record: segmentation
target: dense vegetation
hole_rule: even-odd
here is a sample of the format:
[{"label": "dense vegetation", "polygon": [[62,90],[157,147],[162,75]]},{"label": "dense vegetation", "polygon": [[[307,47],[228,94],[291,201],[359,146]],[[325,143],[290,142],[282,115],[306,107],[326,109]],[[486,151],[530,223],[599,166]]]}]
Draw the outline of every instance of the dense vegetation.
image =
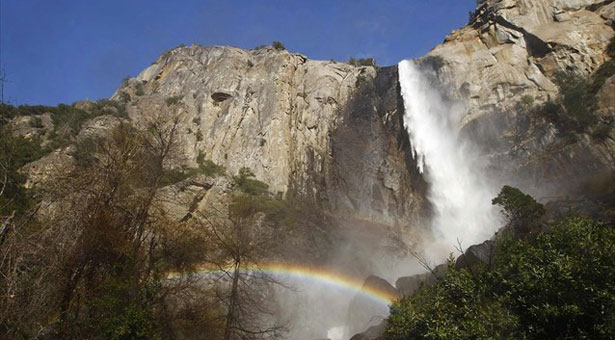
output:
[{"label": "dense vegetation", "polygon": [[[27,209],[32,208],[33,196],[33,191],[23,187],[26,177],[19,171],[23,166],[48,154],[56,148],[66,146],[72,142],[87,120],[98,116],[109,115],[120,117],[126,117],[125,108],[122,104],[107,100],[89,103],[88,112],[73,105],[60,104],[56,107],[38,105],[34,106],[27,105],[15,106],[0,103],[0,173],[3,177],[0,182],[0,217],[14,214],[18,217],[26,213]],[[28,138],[14,135],[13,134],[8,122],[19,116],[30,118],[28,126],[40,132]],[[52,127],[45,127],[40,117],[45,114],[50,114]]]},{"label": "dense vegetation", "polygon": [[[59,127],[76,128],[67,142],[70,158],[56,164],[50,178],[37,184],[36,190],[24,188],[23,166],[50,152],[41,142],[49,138],[45,132],[30,138],[12,136],[8,124],[0,138],[0,278],[0,339],[275,339],[285,329],[272,321],[268,289],[277,282],[264,273],[254,272],[260,262],[273,258],[287,229],[302,224],[304,212],[278,195],[269,194],[268,185],[256,179],[250,168],[242,168],[234,176],[201,153],[196,158],[197,167],[184,169],[176,166],[183,163],[179,150],[178,117],[165,111],[148,119],[143,130],[123,123],[100,136],[74,138],[83,124],[82,116],[93,117],[99,114],[73,108],[6,107],[7,120],[22,115],[40,116],[49,111]],[[191,208],[181,221],[168,215],[168,204],[184,204],[169,186],[184,181],[199,188],[208,188],[205,178],[224,178],[230,190],[203,209]],[[213,274],[201,275],[203,267],[217,269]]]},{"label": "dense vegetation", "polygon": [[349,56],[348,64],[355,66],[376,66],[376,62],[374,58],[355,58],[351,56],[350,58]]},{"label": "dense vegetation", "polygon": [[[561,71],[554,74],[554,82],[559,87],[560,96],[555,100],[549,101],[535,109],[538,115],[544,117],[556,127],[559,134],[570,141],[575,141],[580,135],[587,134],[596,142],[603,143],[608,139],[612,140],[611,133],[615,126],[614,115],[598,115],[597,110],[597,95],[607,79],[615,74],[615,38],[613,38],[607,48],[608,60],[604,63],[588,77],[583,76],[573,71]],[[521,106],[532,106],[527,103]]]},{"label": "dense vegetation", "polygon": [[509,222],[509,226],[511,230],[517,237],[537,229],[537,226],[540,222],[540,218],[544,215],[546,211],[543,205],[535,201],[533,197],[524,193],[518,189],[507,185],[505,185],[497,196],[492,200],[492,204],[500,206],[503,214]]},{"label": "dense vegetation", "polygon": [[596,114],[596,96],[598,91],[604,83],[607,78],[615,73],[615,61],[609,61],[596,71],[591,78],[587,79],[573,72],[560,72],[555,75],[555,81],[559,88],[561,95],[560,100],[552,102],[547,102],[542,109],[546,118],[554,124],[560,134],[569,139],[574,140],[577,135],[588,133],[597,140],[607,138],[613,126],[611,116],[601,117]]},{"label": "dense vegetation", "polygon": [[[423,288],[416,296],[407,297],[393,305],[385,338],[390,340],[425,339],[615,339],[615,227],[586,218],[572,217],[549,225],[549,232],[531,234],[520,237],[513,232],[512,224],[496,241],[496,250],[490,263],[463,268],[456,268],[451,258],[446,276],[431,286]],[[530,197],[511,187],[506,187],[493,202],[503,208],[513,223],[517,225],[528,223],[535,226],[545,209]]]},{"label": "dense vegetation", "polygon": [[[55,107],[38,105],[34,106],[26,105],[14,106],[6,104],[0,104],[0,128],[4,128],[7,123],[13,119],[20,116],[30,118],[30,127],[42,130],[41,133],[48,142],[41,146],[44,154],[50,152],[56,148],[66,146],[71,143],[79,132],[86,121],[95,117],[106,115],[122,118],[127,117],[125,104],[109,100],[99,100],[101,101],[84,103],[82,107],[75,104],[71,105],[61,104]],[[45,114],[49,114],[52,122],[52,126],[48,128],[43,126],[41,117]],[[41,139],[34,139],[31,141],[39,145],[45,140]],[[7,130],[3,130],[3,136],[11,133]]]},{"label": "dense vegetation", "polygon": [[0,128],[0,173],[3,177],[0,181],[0,216],[8,216],[12,215],[21,216],[27,212],[32,206],[32,191],[27,189],[23,186],[27,177],[18,171],[26,164],[31,162],[41,157],[44,152],[41,147],[38,139],[30,140],[20,136],[13,136],[9,133],[6,133]]}]

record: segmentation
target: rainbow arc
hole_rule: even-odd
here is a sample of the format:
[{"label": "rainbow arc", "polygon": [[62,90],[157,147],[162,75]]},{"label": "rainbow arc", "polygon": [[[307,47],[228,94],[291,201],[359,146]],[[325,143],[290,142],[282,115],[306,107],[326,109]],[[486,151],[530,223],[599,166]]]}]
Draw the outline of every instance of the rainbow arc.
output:
[{"label": "rainbow arc", "polygon": [[[360,279],[331,270],[318,267],[279,262],[267,262],[241,268],[241,272],[248,273],[260,272],[283,279],[285,278],[294,279],[304,282],[310,282],[353,292],[366,297],[380,304],[389,305],[399,298],[396,294],[378,287],[364,283],[364,279]],[[208,266],[202,266],[196,270],[199,275],[210,275],[215,276],[225,273],[222,270]],[[167,277],[171,279],[182,277],[180,273],[172,273]]]}]

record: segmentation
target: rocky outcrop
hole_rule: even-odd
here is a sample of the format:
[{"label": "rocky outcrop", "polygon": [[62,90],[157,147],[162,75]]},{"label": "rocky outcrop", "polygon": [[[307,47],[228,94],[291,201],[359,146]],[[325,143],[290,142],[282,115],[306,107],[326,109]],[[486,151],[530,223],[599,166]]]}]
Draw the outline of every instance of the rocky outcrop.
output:
[{"label": "rocky outcrop", "polygon": [[614,33],[613,28],[608,25],[609,9],[614,4],[597,0],[552,1],[538,0],[513,1],[509,0],[488,0],[481,3],[468,26],[452,32],[443,43],[434,48],[426,57],[438,59],[440,80],[448,86],[453,96],[467,100],[468,112],[465,122],[495,111],[513,110],[514,106],[523,95],[529,95],[539,100],[545,100],[557,94],[557,89],[551,79],[554,72],[567,69],[574,70],[588,74],[601,65],[607,58],[605,50]]},{"label": "rocky outcrop", "polygon": [[350,339],[351,340],[374,340],[381,339],[382,336],[386,330],[387,324],[387,320],[383,320],[380,324],[373,326],[370,327],[364,332],[353,335]]},{"label": "rocky outcrop", "polygon": [[495,242],[492,240],[487,240],[480,244],[470,246],[465,252],[456,259],[455,264],[455,268],[460,269],[470,269],[476,266],[481,265],[490,266],[494,265],[493,261],[495,256]]},{"label": "rocky outcrop", "polygon": [[[553,80],[554,74],[559,71],[572,71],[585,76],[595,71],[609,59],[606,49],[614,35],[613,20],[615,5],[614,1],[584,0],[525,0],[521,1],[501,0],[485,0],[480,3],[468,26],[454,31],[419,62],[433,68],[444,92],[466,104],[467,112],[461,123],[465,133],[477,142],[492,165],[494,175],[539,197],[563,195],[613,165],[603,147],[584,137],[573,143],[561,140],[555,128],[547,122],[532,125],[532,118],[518,109],[521,98],[528,97],[535,106],[558,97],[558,89]],[[599,99],[612,107],[613,92],[607,92],[608,82]]]},{"label": "rocky outcrop", "polygon": [[9,123],[8,129],[11,131],[14,136],[22,136],[28,139],[39,137],[49,131],[53,129],[53,125],[52,118],[50,113],[46,113],[36,116],[18,116],[11,120]]},{"label": "rocky outcrop", "polygon": [[414,295],[419,289],[423,287],[428,286],[434,283],[440,278],[445,277],[447,269],[447,264],[441,264],[431,269],[432,270],[422,274],[417,274],[398,278],[395,283],[395,286],[402,296],[407,296]]},{"label": "rocky outcrop", "polygon": [[[381,325],[384,319],[388,314],[388,306],[374,303],[374,301],[362,295],[357,294],[350,303],[348,310],[348,316],[347,323],[350,334],[354,334],[367,328],[370,327],[372,331],[367,331],[362,334],[365,336],[372,335],[380,335],[384,329]],[[384,293],[392,297],[399,297],[400,295],[397,289],[390,284],[385,280],[379,277],[371,275],[365,280],[362,289],[369,289]]]},{"label": "rocky outcrop", "polygon": [[225,167],[228,174],[236,174],[241,167],[249,167],[258,179],[268,184],[271,192],[286,195],[306,196],[332,210],[356,218],[394,225],[417,219],[422,202],[420,193],[422,182],[408,163],[412,162],[401,121],[402,111],[398,91],[396,67],[380,69],[372,66],[354,66],[343,63],[309,60],[301,55],[269,48],[246,50],[229,47],[205,47],[195,45],[169,50],[137,77],[129,80],[114,94],[113,99],[125,101],[130,118],[137,122],[158,112],[179,116],[185,166],[194,167],[199,154]]},{"label": "rocky outcrop", "polygon": [[[131,94],[128,109],[132,117],[151,114],[157,107],[169,104],[175,107],[172,113],[182,116],[182,129],[187,147],[185,151],[194,160],[199,151],[204,153],[214,162],[225,166],[230,173],[235,173],[243,166],[251,168],[257,178],[269,184],[272,191],[285,193],[289,188],[289,182],[312,165],[316,172],[323,171],[328,142],[337,118],[337,106],[342,105],[349,99],[360,70],[347,65],[327,62],[309,61],[303,56],[269,48],[248,51],[230,47],[204,47],[193,45],[172,50],[164,54],[153,64],[119,90],[113,98],[119,98],[123,92]],[[372,69],[368,71],[372,76],[376,72]],[[310,149],[311,153],[299,152]]]},{"label": "rocky outcrop", "polygon": [[[376,76],[372,81],[363,81],[352,97],[340,111],[340,120],[333,135],[331,147],[332,159],[329,175],[327,178],[328,198],[338,212],[357,218],[389,224],[400,223],[404,226],[424,217],[427,206],[425,199],[426,185],[416,167],[416,163],[410,152],[409,138],[403,124],[403,101],[399,93],[397,67],[378,68]],[[408,216],[403,220],[396,219],[398,216]],[[408,215],[410,211],[417,215]]]}]

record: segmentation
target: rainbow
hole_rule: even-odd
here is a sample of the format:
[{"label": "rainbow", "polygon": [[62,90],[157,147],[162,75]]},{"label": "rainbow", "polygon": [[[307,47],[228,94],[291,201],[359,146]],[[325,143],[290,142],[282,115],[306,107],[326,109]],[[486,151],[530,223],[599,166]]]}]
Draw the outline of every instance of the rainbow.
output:
[{"label": "rainbow", "polygon": [[[288,278],[311,282],[341,289],[360,294],[378,303],[386,305],[390,305],[400,297],[396,294],[372,285],[365,284],[364,281],[341,273],[320,268],[303,265],[278,262],[268,262],[244,267],[240,271],[248,273],[259,272],[281,278]],[[225,273],[222,270],[208,266],[201,266],[195,271],[200,275],[217,275]],[[176,279],[182,277],[182,274],[176,273],[169,273],[168,279]]]}]

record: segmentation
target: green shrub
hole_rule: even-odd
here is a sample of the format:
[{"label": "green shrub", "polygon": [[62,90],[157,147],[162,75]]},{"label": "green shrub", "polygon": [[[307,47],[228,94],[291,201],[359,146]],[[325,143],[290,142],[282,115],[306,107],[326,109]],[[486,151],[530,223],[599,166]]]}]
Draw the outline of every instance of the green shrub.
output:
[{"label": "green shrub", "polygon": [[159,186],[162,187],[175,184],[180,182],[190,177],[191,173],[189,172],[177,169],[167,169],[161,174],[159,182]]},{"label": "green shrub", "polygon": [[530,239],[517,239],[506,233],[497,240],[494,268],[479,267],[471,273],[465,269],[456,269],[450,261],[446,277],[429,287],[421,289],[415,296],[405,298],[393,304],[385,336],[388,340],[428,339],[615,339],[615,228],[584,218],[573,218],[556,223],[550,233],[544,233]]},{"label": "green shrub", "polygon": [[588,91],[591,96],[595,96],[599,91],[602,87],[607,79],[614,75],[615,75],[615,60],[609,60],[600,66],[592,75],[590,81],[590,86]]},{"label": "green shrub", "polygon": [[121,86],[126,86],[129,82],[131,78],[131,77],[132,76],[128,75],[124,77],[121,82]]},{"label": "green shrub", "polygon": [[39,117],[34,117],[29,121],[29,125],[34,128],[44,128],[44,126],[41,118]]},{"label": "green shrub", "polygon": [[199,172],[208,176],[214,176],[218,175],[220,176],[224,175],[226,171],[224,167],[215,163],[209,159],[205,159],[205,154],[200,151],[197,157],[197,161]]},{"label": "green shrub", "polygon": [[23,166],[42,157],[46,151],[41,148],[40,142],[40,138],[27,139],[21,136],[15,137],[6,131],[0,131],[0,177],[2,181],[0,184],[3,188],[0,198],[0,216],[9,216],[14,212],[18,216],[26,212],[34,203],[32,190],[26,189],[23,185],[27,178],[19,171]]},{"label": "green shrub", "polygon": [[183,43],[180,44],[172,48],[166,50],[161,53],[162,56],[165,56],[169,54],[174,50],[181,48],[184,48],[186,45]]},{"label": "green shrub", "polygon": [[596,96],[604,84],[606,80],[615,74],[615,60],[611,59],[600,66],[588,79],[572,72],[559,72],[554,75],[554,80],[560,91],[560,98],[554,102],[547,102],[540,110],[547,119],[554,124],[560,134],[571,140],[576,140],[576,135],[583,134],[589,134],[597,140],[601,141],[610,135],[610,128],[604,124],[609,122],[607,122],[596,114]]},{"label": "green shrub", "polygon": [[144,95],[144,91],[143,87],[145,83],[145,81],[140,81],[142,82],[137,82],[137,84],[135,86],[135,95],[139,96],[143,96]]},{"label": "green shrub", "polygon": [[173,96],[166,98],[166,100],[165,101],[168,106],[171,106],[177,104],[182,100],[183,96],[179,95],[181,96]]},{"label": "green shrub", "polygon": [[208,159],[205,159],[205,154],[201,152],[198,153],[197,160],[198,168],[182,169],[173,169],[165,170],[161,177],[159,185],[162,187],[175,184],[185,180],[191,177],[203,174],[207,176],[224,176],[226,173],[224,166],[219,165]]},{"label": "green shrub", "polygon": [[355,66],[376,66],[376,62],[374,58],[359,58],[357,59],[351,56],[348,61],[348,64]]},{"label": "green shrub", "polygon": [[505,185],[501,190],[497,197],[492,200],[492,204],[500,206],[502,212],[517,231],[526,232],[534,228],[539,223],[539,219],[546,213],[545,209],[543,205],[535,201],[533,197],[524,193],[518,189],[507,185]]},{"label": "green shrub", "polygon": [[129,102],[131,99],[131,95],[129,93],[122,91],[119,94],[119,100],[123,102]]},{"label": "green shrub", "polygon": [[72,110],[59,110],[51,116],[54,126],[54,130],[58,130],[63,127],[66,127],[70,129],[70,134],[74,136],[78,133],[82,125],[90,116],[87,112],[77,109]]},{"label": "green shrub", "polygon": [[590,131],[598,121],[598,117],[595,113],[595,95],[592,89],[591,82],[587,79],[579,75],[572,72],[557,72],[555,76],[554,80],[560,91],[560,97],[555,102],[549,101],[539,110],[547,120],[554,124],[560,135],[571,140],[576,139],[576,135],[583,134]]},{"label": "green shrub", "polygon": [[359,87],[360,86],[367,81],[367,79],[363,73],[362,71],[361,73],[359,73],[356,79],[355,83],[355,87]]},{"label": "green shrub", "polygon": [[449,340],[460,339],[512,339],[511,335],[517,327],[517,318],[503,306],[501,302],[490,297],[487,293],[488,289],[487,282],[484,278],[475,279],[468,271],[455,269],[454,262],[450,260],[446,276],[435,284],[421,290],[414,296],[403,299],[392,306],[387,329],[385,335],[385,340],[436,339]]},{"label": "green shrub", "polygon": [[573,124],[573,128],[578,132],[582,132],[593,125],[596,121],[596,117],[593,111],[595,108],[594,98],[590,92],[590,83],[586,78],[571,72],[566,73],[560,72],[555,74],[555,81],[560,90],[561,98],[561,103],[563,107],[563,113],[569,121]]},{"label": "green shrub", "polygon": [[[125,103],[103,99],[89,104],[89,112],[77,108],[73,105],[60,104],[56,107],[42,106],[38,105],[36,106],[22,105],[17,107],[5,104],[0,104],[0,128],[10,120],[18,116],[39,116],[45,113],[50,113],[53,125],[53,130],[46,133],[51,142],[45,148],[44,154],[48,153],[54,149],[60,147],[70,144],[81,129],[84,122],[92,118],[104,115],[111,115],[117,117],[127,117],[126,107]],[[35,124],[38,128],[39,117],[36,117],[31,124]],[[41,120],[41,127],[44,127]]]},{"label": "green shrub", "polygon": [[155,319],[152,300],[155,290],[155,285],[144,283],[135,286],[135,283],[112,274],[104,280],[86,302],[91,317],[86,320],[90,323],[83,328],[89,328],[91,333],[109,340],[151,340],[162,339],[159,322]]},{"label": "green shrub", "polygon": [[612,37],[606,49],[607,55],[612,58],[615,59],[615,36],[613,37]]},{"label": "green shrub", "polygon": [[286,49],[284,45],[279,41],[273,41],[272,43],[272,47],[277,50],[284,50]]},{"label": "green shrub", "polygon": [[241,191],[248,194],[253,195],[263,195],[268,193],[268,185],[265,183],[255,179],[254,174],[249,168],[244,167],[239,170],[238,175],[233,177],[234,182]]},{"label": "green shrub", "polygon": [[523,95],[519,103],[519,109],[522,111],[529,112],[527,111],[531,110],[534,105],[534,97],[529,95]]},{"label": "green shrub", "polygon": [[59,106],[58,107],[54,107],[39,105],[33,105],[35,106],[27,105],[13,106],[8,104],[0,103],[0,127],[7,123],[10,120],[18,116],[39,116],[45,113],[49,113],[54,114],[59,112],[63,107]]},{"label": "green shrub", "polygon": [[615,117],[611,116],[607,116],[602,118],[595,128],[591,131],[591,138],[595,141],[599,143],[605,143],[608,139],[612,139],[611,134],[615,126]]},{"label": "green shrub", "polygon": [[97,160],[95,154],[97,150],[100,140],[95,138],[86,138],[74,144],[74,148],[71,155],[75,161],[78,166],[83,167],[90,165]]},{"label": "green shrub", "polygon": [[544,233],[532,240],[518,240],[511,237],[506,237],[499,241],[496,253],[496,268],[489,276],[492,294],[501,298],[508,307],[519,317],[521,334],[530,339],[615,339],[615,237],[615,229],[589,219],[573,218],[556,224],[551,233]]},{"label": "green shrub", "polygon": [[122,118],[126,118],[128,115],[126,109],[126,104],[119,102],[106,99],[102,99],[96,102],[91,103],[90,112],[92,118],[95,117],[105,115],[109,115]]}]

